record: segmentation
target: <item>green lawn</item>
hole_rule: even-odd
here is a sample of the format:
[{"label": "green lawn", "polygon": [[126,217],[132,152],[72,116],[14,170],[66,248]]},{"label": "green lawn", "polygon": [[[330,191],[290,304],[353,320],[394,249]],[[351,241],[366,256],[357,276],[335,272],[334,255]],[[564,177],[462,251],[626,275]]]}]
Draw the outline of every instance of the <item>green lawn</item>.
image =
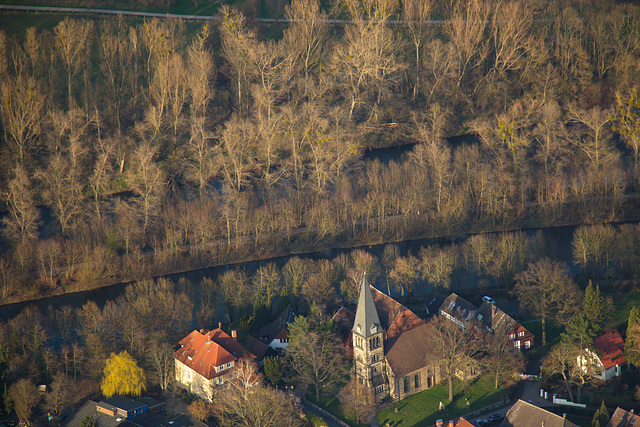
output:
[{"label": "green lawn", "polygon": [[[402,400],[392,407],[384,410],[376,415],[377,422],[382,426],[387,424],[394,427],[401,426],[405,427],[431,425],[438,419],[442,418],[446,420],[453,419],[483,408],[501,400],[507,391],[503,388],[497,389],[493,388],[493,380],[488,375],[478,379],[471,385],[467,392],[463,392],[460,381],[456,381],[454,385],[454,400],[448,404],[448,385],[446,384],[421,392]],[[444,416],[438,412],[440,402],[445,403],[447,412]],[[469,407],[465,406],[468,399]]]},{"label": "green lawn", "polygon": [[640,309],[640,289],[632,289],[611,295],[613,299],[614,303],[615,312],[614,316],[615,324],[619,326],[627,323],[627,321],[631,307],[635,306]]},{"label": "green lawn", "polygon": [[365,427],[369,425],[368,423],[364,424],[359,424],[353,419],[348,417],[343,410],[339,400],[336,396],[331,396],[323,400],[319,403],[315,401],[315,399],[311,396],[307,396],[308,400],[323,408],[323,409],[344,421],[352,426],[361,427]]},{"label": "green lawn", "polygon": [[[559,342],[561,334],[564,330],[564,328],[555,324],[552,320],[547,319],[546,325],[547,347],[548,349]],[[535,343],[537,345],[542,345],[542,328],[541,321],[538,319],[532,320],[522,319],[521,324],[534,335]]]}]

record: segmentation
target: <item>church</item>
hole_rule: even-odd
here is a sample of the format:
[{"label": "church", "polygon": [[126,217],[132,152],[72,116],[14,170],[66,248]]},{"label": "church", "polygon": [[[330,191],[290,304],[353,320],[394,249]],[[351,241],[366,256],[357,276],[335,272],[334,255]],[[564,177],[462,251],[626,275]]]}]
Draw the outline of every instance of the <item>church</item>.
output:
[{"label": "church", "polygon": [[434,332],[433,326],[420,318],[407,308],[370,285],[365,274],[361,283],[358,303],[351,331],[355,374],[359,383],[367,386],[375,395],[377,402],[388,398],[398,400],[441,383],[441,378],[432,339]]}]

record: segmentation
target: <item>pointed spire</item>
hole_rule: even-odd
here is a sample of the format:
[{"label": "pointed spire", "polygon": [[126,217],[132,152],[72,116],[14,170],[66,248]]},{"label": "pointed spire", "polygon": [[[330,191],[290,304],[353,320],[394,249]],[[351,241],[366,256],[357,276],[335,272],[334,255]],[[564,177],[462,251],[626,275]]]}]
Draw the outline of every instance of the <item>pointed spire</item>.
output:
[{"label": "pointed spire", "polygon": [[354,324],[352,331],[366,338],[371,336],[381,331],[381,327],[380,322],[375,305],[371,292],[369,283],[367,279],[366,272],[364,272]]}]

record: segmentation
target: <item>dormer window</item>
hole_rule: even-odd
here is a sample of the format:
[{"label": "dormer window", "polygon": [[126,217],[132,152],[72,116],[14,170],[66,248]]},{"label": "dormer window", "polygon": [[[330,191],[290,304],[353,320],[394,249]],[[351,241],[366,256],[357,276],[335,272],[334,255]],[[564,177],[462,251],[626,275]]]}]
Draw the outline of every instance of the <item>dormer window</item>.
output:
[{"label": "dormer window", "polygon": [[371,330],[370,328],[372,334],[376,333],[377,332],[377,328],[375,324],[374,326],[372,323],[371,328]]},{"label": "dormer window", "polygon": [[358,325],[356,325],[356,329],[357,333],[361,334],[361,327],[358,323]]}]

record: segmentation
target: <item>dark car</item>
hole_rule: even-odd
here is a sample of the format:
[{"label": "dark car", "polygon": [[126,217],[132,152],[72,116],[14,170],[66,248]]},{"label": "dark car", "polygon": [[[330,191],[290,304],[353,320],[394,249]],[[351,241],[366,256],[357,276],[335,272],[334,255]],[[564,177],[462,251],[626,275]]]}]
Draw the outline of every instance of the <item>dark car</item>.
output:
[{"label": "dark car", "polygon": [[500,413],[494,413],[496,414],[491,414],[488,418],[489,421],[493,421],[500,420],[505,418],[505,415]]}]

